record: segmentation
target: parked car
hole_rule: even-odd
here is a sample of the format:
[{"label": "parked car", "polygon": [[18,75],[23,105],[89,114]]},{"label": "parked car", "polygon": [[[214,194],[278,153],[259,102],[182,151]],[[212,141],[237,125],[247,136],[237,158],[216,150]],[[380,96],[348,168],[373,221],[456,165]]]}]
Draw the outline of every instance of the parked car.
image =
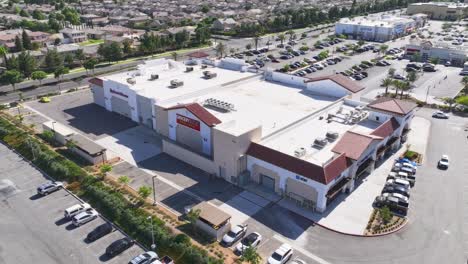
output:
[{"label": "parked car", "polygon": [[152,262],[159,259],[158,254],[152,251],[147,251],[133,258],[128,264],[149,264],[154,263]]},{"label": "parked car", "polygon": [[409,198],[410,197],[409,190],[404,188],[400,186],[394,185],[388,185],[383,188],[382,193],[398,193],[403,195]]},{"label": "parked car", "polygon": [[317,63],[316,63],[312,65],[314,66],[313,67],[319,70],[323,70],[324,68],[321,64]]},{"label": "parked car", "polygon": [[293,253],[293,251],[292,247],[288,244],[282,244],[279,248],[275,250],[273,254],[269,257],[267,263],[270,264],[283,264],[290,260],[291,257]]},{"label": "parked car", "polygon": [[62,182],[52,181],[47,181],[39,186],[38,188],[37,186],[37,193],[44,196],[56,191],[63,187],[63,183]]},{"label": "parked car", "polygon": [[397,73],[393,75],[393,78],[399,80],[405,80],[406,78],[406,77],[400,74]]},{"label": "parked car", "polygon": [[391,180],[387,180],[386,184],[391,185],[393,184],[398,185],[404,187],[402,188],[410,189],[410,182],[406,180],[398,179],[389,179]]},{"label": "parked car", "polygon": [[110,233],[114,230],[111,224],[106,222],[105,224],[100,225],[93,230],[87,235],[86,239],[88,242],[92,242],[97,240],[102,237]]},{"label": "parked car", "polygon": [[459,75],[464,76],[468,76],[468,70],[462,70],[459,74]]},{"label": "parked car", "polygon": [[447,119],[450,117],[447,114],[439,110],[439,111],[434,112],[432,115],[432,117],[437,118],[443,119]]},{"label": "parked car", "polygon": [[252,233],[251,233],[242,239],[240,243],[238,243],[235,249],[235,252],[242,254],[245,249],[250,246],[251,247],[257,247],[260,243],[262,239],[262,237],[259,233],[255,232],[254,232]]},{"label": "parked car", "polygon": [[438,168],[443,169],[448,169],[449,165],[449,159],[448,155],[442,155],[442,156],[438,163]]},{"label": "parked car", "polygon": [[74,226],[80,226],[97,218],[98,217],[98,213],[96,210],[92,209],[85,211],[80,213],[76,215],[72,218],[72,222]]},{"label": "parked car", "polygon": [[105,251],[106,253],[109,257],[113,257],[123,252],[132,246],[135,242],[135,241],[129,238],[126,237],[115,241],[108,246]]},{"label": "parked car", "polygon": [[224,246],[228,247],[232,245],[244,236],[245,236],[247,229],[247,225],[237,225],[232,227],[231,226],[231,230],[223,236],[222,240],[220,244]]},{"label": "parked car", "polygon": [[70,218],[84,211],[91,209],[91,207],[88,203],[84,203],[82,204],[77,204],[65,209],[64,213],[64,217],[66,218]]}]

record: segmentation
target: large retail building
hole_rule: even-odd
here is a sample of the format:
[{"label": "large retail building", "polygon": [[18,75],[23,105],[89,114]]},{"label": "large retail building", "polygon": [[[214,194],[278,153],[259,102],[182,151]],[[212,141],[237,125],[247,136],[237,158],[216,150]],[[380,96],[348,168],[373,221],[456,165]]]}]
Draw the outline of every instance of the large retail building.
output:
[{"label": "large retail building", "polygon": [[446,2],[428,2],[426,3],[414,3],[409,5],[406,12],[410,15],[422,13],[427,14],[430,18],[434,19],[449,20],[455,20],[463,17],[464,11],[468,6],[468,4],[464,3]]},{"label": "large retail building", "polygon": [[125,116],[156,131],[162,139],[163,152],[234,184],[241,186],[251,185],[294,200],[304,206],[320,212],[324,211],[329,203],[341,192],[353,190],[356,179],[370,171],[389,153],[400,146],[405,139],[413,116],[414,104],[392,99],[381,99],[368,104],[353,100],[352,95],[365,88],[340,74],[309,79],[270,71],[258,74],[242,61],[234,59],[211,61],[206,59],[192,60],[191,66],[170,60],[162,59],[146,62],[135,71],[91,79],[91,84],[95,103],[109,110]]}]

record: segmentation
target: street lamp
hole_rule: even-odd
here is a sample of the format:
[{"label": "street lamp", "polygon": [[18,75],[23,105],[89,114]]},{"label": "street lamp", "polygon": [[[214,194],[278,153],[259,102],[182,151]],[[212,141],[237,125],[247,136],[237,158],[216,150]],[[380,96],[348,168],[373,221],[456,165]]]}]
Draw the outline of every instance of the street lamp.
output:
[{"label": "street lamp", "polygon": [[156,246],[154,240],[154,229],[153,225],[152,216],[148,216],[147,220],[148,219],[150,220],[151,228],[152,240],[151,249],[154,250],[156,249]]},{"label": "street lamp", "polygon": [[156,201],[155,186],[155,178],[157,178],[157,177],[155,174],[152,178],[153,192],[153,206],[156,206]]}]

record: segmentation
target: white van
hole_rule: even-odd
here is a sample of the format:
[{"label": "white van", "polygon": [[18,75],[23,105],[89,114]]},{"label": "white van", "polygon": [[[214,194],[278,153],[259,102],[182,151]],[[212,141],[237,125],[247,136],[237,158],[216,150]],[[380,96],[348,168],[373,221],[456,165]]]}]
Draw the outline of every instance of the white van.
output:
[{"label": "white van", "polygon": [[85,203],[81,204],[77,204],[65,209],[64,213],[64,217],[66,218],[70,218],[76,215],[89,209],[91,209],[91,207],[88,203]]}]

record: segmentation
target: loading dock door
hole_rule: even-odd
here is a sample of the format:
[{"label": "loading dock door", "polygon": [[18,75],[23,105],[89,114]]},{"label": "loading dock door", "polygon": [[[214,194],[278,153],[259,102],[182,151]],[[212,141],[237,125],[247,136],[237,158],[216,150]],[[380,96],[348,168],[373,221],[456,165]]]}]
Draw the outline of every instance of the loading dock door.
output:
[{"label": "loading dock door", "polygon": [[176,128],[176,136],[177,142],[183,144],[200,153],[202,153],[203,149],[203,143],[200,131],[195,130],[186,126],[178,124]]},{"label": "loading dock door", "polygon": [[129,104],[128,106],[128,102],[122,99],[112,96],[111,99],[112,111],[127,117],[130,118],[131,118],[131,110]]},{"label": "loading dock door", "polygon": [[261,182],[262,186],[273,192],[275,192],[275,179],[265,175],[261,174]]}]

